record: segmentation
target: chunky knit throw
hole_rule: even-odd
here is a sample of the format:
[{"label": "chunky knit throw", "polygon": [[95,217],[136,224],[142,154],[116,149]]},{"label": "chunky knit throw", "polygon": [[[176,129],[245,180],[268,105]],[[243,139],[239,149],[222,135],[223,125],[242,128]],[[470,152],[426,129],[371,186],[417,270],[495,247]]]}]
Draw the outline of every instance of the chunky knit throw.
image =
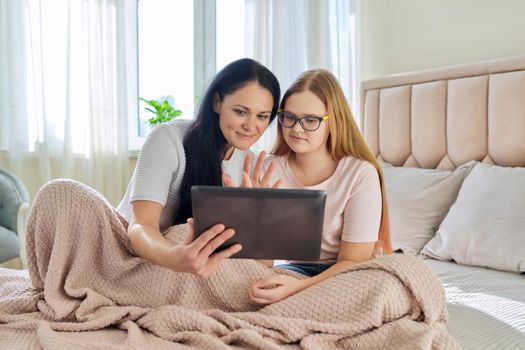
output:
[{"label": "chunky knit throw", "polygon": [[[30,216],[27,235],[29,272],[0,269],[0,349],[277,349],[456,349],[457,345],[446,329],[447,316],[443,287],[428,267],[413,256],[385,256],[348,269],[336,276],[272,305],[261,307],[252,303],[248,295],[248,287],[253,280],[283,273],[302,278],[299,274],[265,266],[253,260],[230,259],[224,262],[216,274],[208,278],[174,272],[152,264],[134,254],[126,234],[127,223],[100,194],[80,183],[68,180],[58,180],[43,186],[36,199]],[[187,234],[187,226],[173,226],[165,236],[176,244]]]}]

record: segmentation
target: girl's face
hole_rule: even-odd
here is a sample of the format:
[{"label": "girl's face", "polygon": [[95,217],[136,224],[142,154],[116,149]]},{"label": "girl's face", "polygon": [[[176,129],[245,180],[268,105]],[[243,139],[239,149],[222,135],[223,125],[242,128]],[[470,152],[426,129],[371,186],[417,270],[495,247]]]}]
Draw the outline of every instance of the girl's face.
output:
[{"label": "girl's face", "polygon": [[[286,142],[293,152],[300,154],[307,154],[327,150],[327,140],[330,132],[329,128],[328,119],[320,122],[318,129],[314,131],[306,131],[297,121],[292,128],[281,126],[283,135]],[[312,124],[315,128],[315,117],[324,117],[327,113],[327,109],[324,103],[312,92],[307,90],[302,92],[294,93],[287,98],[284,108],[285,115],[292,115],[299,118],[308,117],[302,120],[306,127],[312,129]]]},{"label": "girl's face", "polygon": [[229,146],[242,150],[247,150],[257,141],[268,126],[274,101],[271,92],[256,82],[251,82],[236,91],[232,94],[225,96],[222,101],[217,96],[214,102],[214,111],[219,114],[219,126]]}]

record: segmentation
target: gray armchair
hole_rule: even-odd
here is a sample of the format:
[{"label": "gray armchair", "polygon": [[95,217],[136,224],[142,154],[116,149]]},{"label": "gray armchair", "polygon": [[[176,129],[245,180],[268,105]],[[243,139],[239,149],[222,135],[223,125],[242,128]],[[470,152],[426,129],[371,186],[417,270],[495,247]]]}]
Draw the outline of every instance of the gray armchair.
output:
[{"label": "gray armchair", "polygon": [[[21,263],[22,268],[26,268],[25,241],[25,232],[29,208],[29,196],[26,188],[22,182],[16,176],[5,171],[0,170],[0,266],[7,267],[15,267]],[[18,257],[20,262],[15,262]]]}]

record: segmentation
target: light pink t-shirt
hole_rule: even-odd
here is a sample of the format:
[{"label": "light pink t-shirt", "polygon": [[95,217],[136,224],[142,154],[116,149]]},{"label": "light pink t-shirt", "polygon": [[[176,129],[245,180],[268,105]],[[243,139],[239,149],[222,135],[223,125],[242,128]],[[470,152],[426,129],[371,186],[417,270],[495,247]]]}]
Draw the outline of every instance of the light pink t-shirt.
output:
[{"label": "light pink t-shirt", "polygon": [[381,218],[382,204],[381,192],[378,172],[373,165],[368,162],[349,156],[345,157],[339,161],[337,168],[332,176],[318,185],[308,186],[301,184],[288,164],[288,156],[269,156],[266,161],[264,167],[265,171],[272,159],[275,163],[275,169],[272,175],[272,184],[280,178],[283,182],[281,188],[325,190],[327,194],[321,251],[321,262],[337,261],[341,240],[353,243],[377,242]]}]

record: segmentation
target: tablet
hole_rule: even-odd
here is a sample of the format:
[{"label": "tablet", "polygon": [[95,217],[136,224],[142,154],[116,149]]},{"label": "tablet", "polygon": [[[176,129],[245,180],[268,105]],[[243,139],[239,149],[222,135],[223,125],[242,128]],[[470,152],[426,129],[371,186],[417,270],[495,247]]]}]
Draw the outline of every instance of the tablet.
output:
[{"label": "tablet", "polygon": [[215,224],[222,223],[227,227],[235,228],[235,235],[215,251],[220,251],[236,243],[242,244],[243,249],[231,258],[273,259],[315,261],[320,259],[321,243],[322,238],[326,192],[318,190],[241,188],[233,188],[206,186],[193,186],[191,189],[192,205],[195,230],[197,236]]}]

